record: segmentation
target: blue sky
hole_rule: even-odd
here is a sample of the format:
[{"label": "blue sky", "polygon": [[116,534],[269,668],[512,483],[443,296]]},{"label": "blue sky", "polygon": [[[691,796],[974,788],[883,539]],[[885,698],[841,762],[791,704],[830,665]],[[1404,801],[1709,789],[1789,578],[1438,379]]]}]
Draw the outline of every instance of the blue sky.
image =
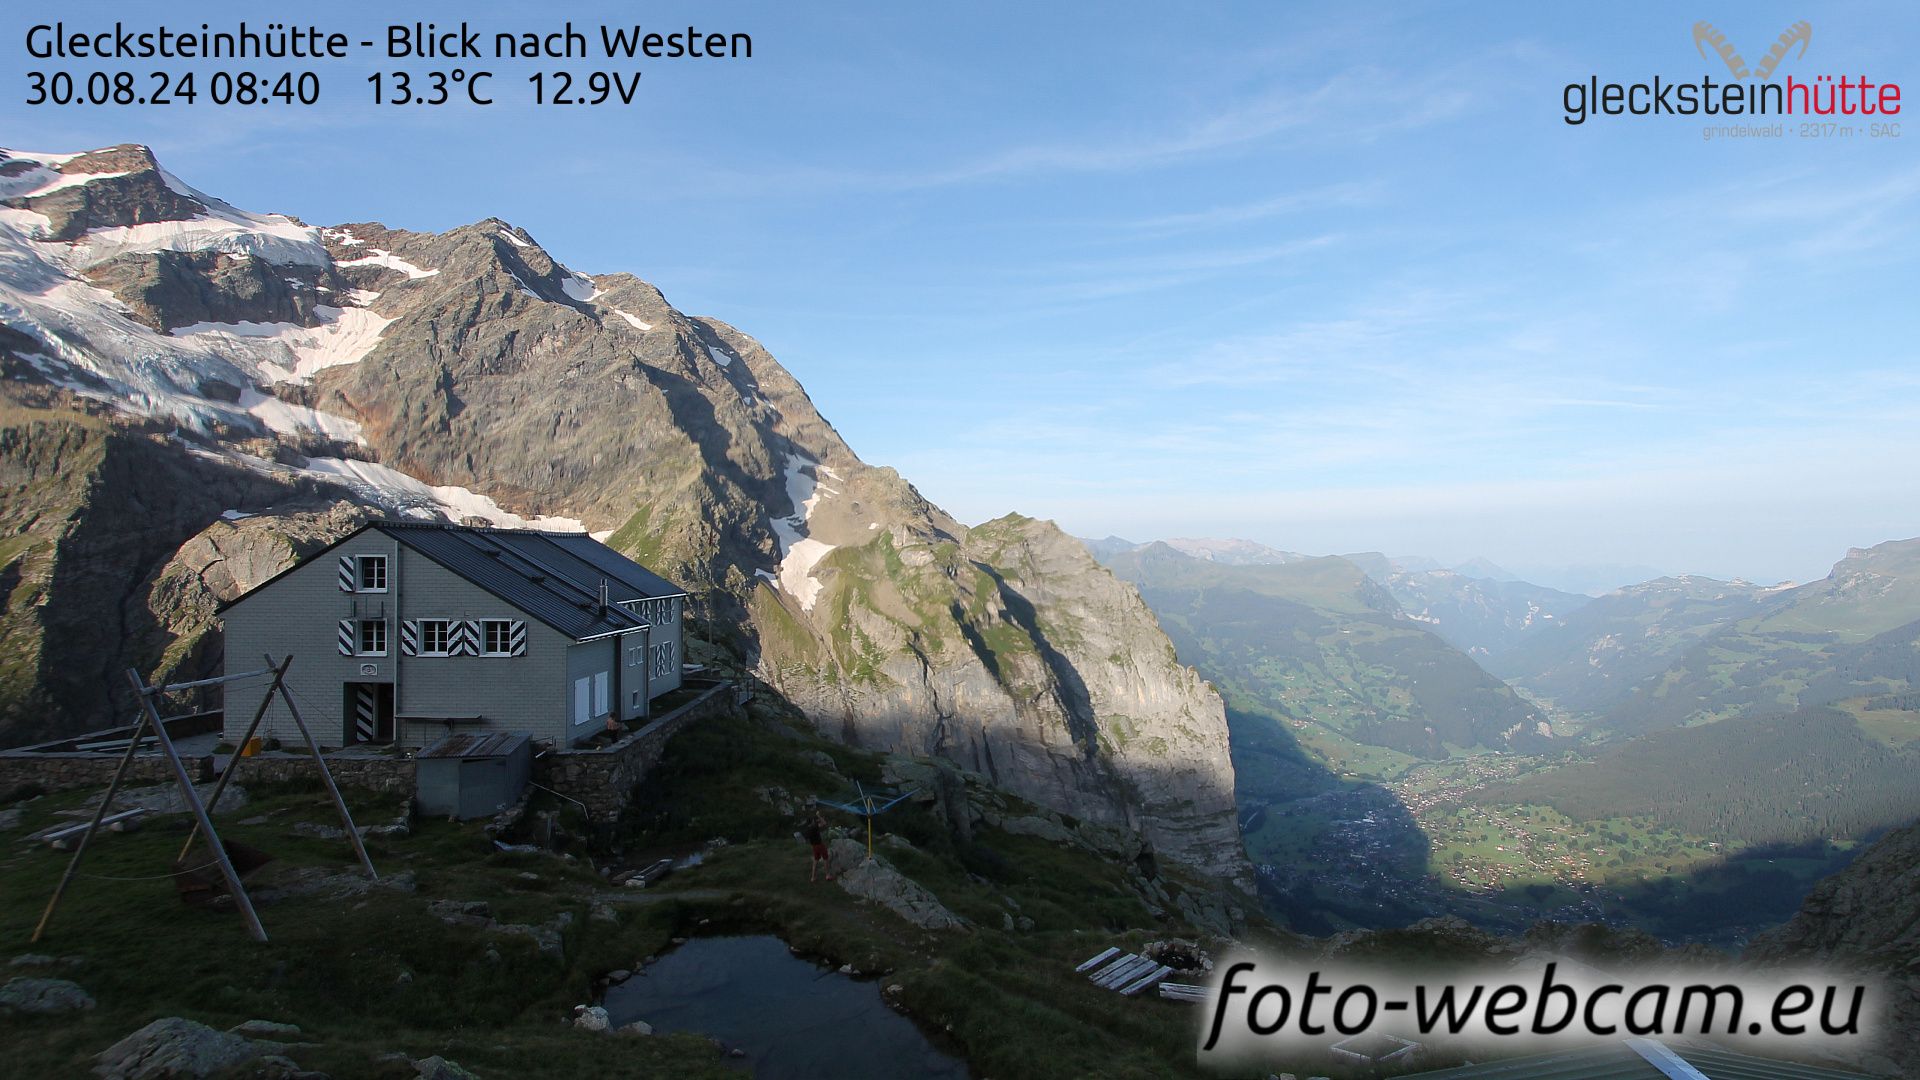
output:
[{"label": "blue sky", "polygon": [[[371,61],[329,63],[318,109],[29,109],[9,97],[1,143],[53,150],[138,140],[194,184],[252,209],[433,230],[495,215],[527,228],[562,261],[589,273],[628,269],[656,283],[682,310],[724,318],[766,342],[867,461],[894,466],[964,521],[1020,510],[1095,536],[1235,535],[1311,553],[1373,549],[1511,564],[1626,563],[1769,580],[1818,577],[1847,547],[1920,534],[1920,367],[1915,361],[1920,116],[1896,139],[1707,141],[1692,117],[1561,120],[1561,88],[1572,80],[1724,77],[1692,48],[1692,20],[1713,20],[1753,62],[1792,21],[1813,21],[1812,47],[1778,74],[1863,73],[1920,95],[1920,12],[1911,5],[1607,5],[1210,5],[410,4],[408,14],[511,30],[639,21],[752,33],[756,56],[748,62],[648,62],[635,106],[544,110],[513,102],[538,64],[497,64],[495,107],[383,110],[364,101]],[[69,23],[172,10],[171,23],[266,21],[263,4],[65,5]],[[364,37],[387,23],[389,4],[277,9]],[[6,84],[23,86],[25,12],[7,12]]]}]

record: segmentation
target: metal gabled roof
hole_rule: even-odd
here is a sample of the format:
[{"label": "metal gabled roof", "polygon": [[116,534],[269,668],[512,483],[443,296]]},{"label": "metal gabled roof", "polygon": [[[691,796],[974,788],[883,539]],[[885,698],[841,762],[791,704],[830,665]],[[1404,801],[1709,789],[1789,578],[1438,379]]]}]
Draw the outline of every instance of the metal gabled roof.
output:
[{"label": "metal gabled roof", "polygon": [[545,533],[540,534],[549,544],[588,565],[619,587],[623,585],[626,595],[616,595],[615,600],[650,599],[685,595],[687,591],[584,533]]},{"label": "metal gabled roof", "polygon": [[[601,604],[600,582],[605,575],[548,540],[555,534],[424,523],[382,521],[368,525],[576,641],[646,627],[643,620],[614,603]],[[609,581],[611,595],[619,588]]]}]

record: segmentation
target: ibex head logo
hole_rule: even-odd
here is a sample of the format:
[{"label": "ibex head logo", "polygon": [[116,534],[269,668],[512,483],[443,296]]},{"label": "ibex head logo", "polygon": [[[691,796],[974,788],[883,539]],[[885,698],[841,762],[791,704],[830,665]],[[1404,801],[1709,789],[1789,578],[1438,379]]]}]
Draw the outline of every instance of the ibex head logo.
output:
[{"label": "ibex head logo", "polygon": [[1741,56],[1724,34],[1705,21],[1697,22],[1692,31],[1697,50],[1703,58],[1707,55],[1706,50],[1710,45],[1736,79],[1743,79],[1753,76],[1763,80],[1770,78],[1775,68],[1796,42],[1801,46],[1800,56],[1804,57],[1811,40],[1811,27],[1809,22],[1803,20],[1794,24],[1779,36],[1757,68],[1749,70]]}]

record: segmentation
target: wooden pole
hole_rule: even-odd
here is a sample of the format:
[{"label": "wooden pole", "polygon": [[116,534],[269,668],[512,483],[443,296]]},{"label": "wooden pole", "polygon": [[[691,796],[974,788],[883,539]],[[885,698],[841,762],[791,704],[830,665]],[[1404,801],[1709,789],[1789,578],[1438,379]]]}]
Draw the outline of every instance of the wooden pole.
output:
[{"label": "wooden pole", "polygon": [[237,907],[240,911],[251,935],[259,942],[267,942],[267,936],[248,895],[215,829],[205,806],[201,801],[153,704],[151,693],[136,670],[128,668],[127,676],[158,735],[159,741],[176,780],[188,805],[207,839]]},{"label": "wooden pole", "polygon": [[143,710],[136,718],[133,732],[126,749],[111,779],[109,788],[77,844],[74,852],[30,939],[31,944],[40,942],[55,909],[76,873],[90,840],[98,828],[120,786],[139,745],[142,731],[147,723],[147,712]]},{"label": "wooden pole", "polygon": [[[282,693],[282,699],[286,704],[312,755],[352,844],[370,879],[377,880],[378,876],[336,784],[316,742],[290,694]],[[284,664],[275,680],[275,686],[279,687],[286,668]],[[267,655],[266,660],[271,666],[272,658]],[[292,658],[291,653],[286,661],[289,665]]]},{"label": "wooden pole", "polygon": [[250,678],[274,673],[274,669],[270,667],[259,671],[246,672],[150,688],[152,693],[173,693],[184,690],[211,686],[246,678]]},{"label": "wooden pole", "polygon": [[[274,677],[238,746],[243,749],[254,735],[274,697],[281,687],[281,679],[294,656],[290,653],[284,661],[272,669]],[[237,750],[225,771],[223,771],[207,803],[209,813],[214,811],[233,775],[237,770],[241,755]],[[198,827],[196,822],[181,850],[178,859],[184,860],[199,835]]]}]

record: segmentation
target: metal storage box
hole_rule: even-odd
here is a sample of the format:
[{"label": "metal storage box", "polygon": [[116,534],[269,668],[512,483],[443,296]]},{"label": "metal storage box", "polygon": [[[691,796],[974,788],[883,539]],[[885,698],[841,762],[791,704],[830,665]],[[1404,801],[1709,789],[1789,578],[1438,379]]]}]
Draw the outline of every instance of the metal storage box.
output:
[{"label": "metal storage box", "polygon": [[451,734],[416,754],[416,781],[419,812],[426,816],[449,816],[465,820],[494,814],[518,801],[531,779],[532,753],[530,736],[523,733]]}]

